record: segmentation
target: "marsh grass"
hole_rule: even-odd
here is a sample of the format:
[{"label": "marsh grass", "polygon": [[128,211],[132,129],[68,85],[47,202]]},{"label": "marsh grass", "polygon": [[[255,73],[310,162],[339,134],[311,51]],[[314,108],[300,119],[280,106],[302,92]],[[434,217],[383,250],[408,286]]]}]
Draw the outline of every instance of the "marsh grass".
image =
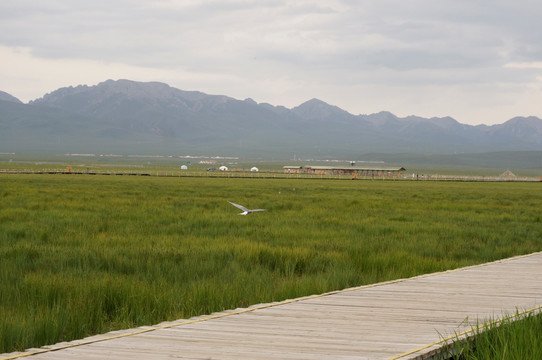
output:
[{"label": "marsh grass", "polygon": [[[0,181],[0,352],[7,352],[69,340],[111,330],[151,324],[264,302],[275,301],[485,262],[542,249],[542,224],[539,212],[542,194],[537,183],[460,183],[184,178],[120,177],[74,175],[2,175]],[[267,212],[240,217],[227,200],[251,207],[266,208]]]},{"label": "marsh grass", "polygon": [[504,317],[504,321],[490,321],[473,329],[473,334],[466,340],[461,340],[457,339],[453,341],[452,346],[455,350],[455,354],[445,357],[457,360],[537,360],[542,359],[542,319],[542,313],[538,312],[530,312],[525,314],[517,315],[513,317]]}]

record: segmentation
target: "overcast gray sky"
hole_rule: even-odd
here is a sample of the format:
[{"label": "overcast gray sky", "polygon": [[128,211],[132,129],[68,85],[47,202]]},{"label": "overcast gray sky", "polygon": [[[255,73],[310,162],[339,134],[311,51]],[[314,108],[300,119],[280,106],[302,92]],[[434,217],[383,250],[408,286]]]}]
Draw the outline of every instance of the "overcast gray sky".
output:
[{"label": "overcast gray sky", "polygon": [[93,85],[108,79],[123,79],[164,82],[176,88],[230,96],[241,100],[250,97],[256,101],[292,107],[312,98],[317,98],[355,114],[368,114],[385,110],[400,116],[451,116],[463,124],[489,124],[502,123],[515,116],[542,115],[542,0],[316,0],[310,1],[244,0],[1,0],[0,5],[0,88],[26,102],[64,86]]}]

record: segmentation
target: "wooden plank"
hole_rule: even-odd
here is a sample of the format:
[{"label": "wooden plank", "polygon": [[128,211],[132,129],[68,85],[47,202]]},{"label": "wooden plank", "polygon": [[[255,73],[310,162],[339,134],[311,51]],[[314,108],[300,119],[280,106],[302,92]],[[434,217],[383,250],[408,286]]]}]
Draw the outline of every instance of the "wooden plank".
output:
[{"label": "wooden plank", "polygon": [[317,358],[340,359],[415,359],[438,348],[443,336],[451,336],[469,329],[478,322],[510,315],[516,312],[542,306],[542,252],[478,266],[366,286],[276,303],[255,305],[245,309],[237,309],[195,318],[162,323],[155,326],[124,330],[51,346],[53,348],[65,347],[55,351],[36,349],[42,353],[2,354],[0,359],[9,359],[17,355],[34,359],[149,359],[312,359]]}]

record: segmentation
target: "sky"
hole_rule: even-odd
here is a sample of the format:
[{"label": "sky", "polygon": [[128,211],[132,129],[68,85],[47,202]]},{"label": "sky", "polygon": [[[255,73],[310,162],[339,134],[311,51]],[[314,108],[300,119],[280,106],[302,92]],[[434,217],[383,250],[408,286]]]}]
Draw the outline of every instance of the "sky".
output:
[{"label": "sky", "polygon": [[398,116],[451,117],[464,124],[500,124],[516,116],[542,116],[542,2],[538,0],[299,0],[292,1],[262,0],[1,0],[0,5],[0,89],[26,102],[65,86],[95,85],[108,79],[164,82],[176,88],[232,97],[241,100],[252,98],[257,102],[293,108],[310,99],[317,98],[356,115],[389,111]]}]

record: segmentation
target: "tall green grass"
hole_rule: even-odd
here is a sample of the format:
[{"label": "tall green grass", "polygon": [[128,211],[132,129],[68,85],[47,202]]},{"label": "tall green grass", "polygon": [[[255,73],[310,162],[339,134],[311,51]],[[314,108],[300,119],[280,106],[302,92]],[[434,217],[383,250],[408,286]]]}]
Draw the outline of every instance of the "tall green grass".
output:
[{"label": "tall green grass", "polygon": [[[279,300],[480,263],[542,249],[542,194],[537,183],[459,183],[183,178],[70,175],[1,175],[0,183],[0,352],[8,352],[82,337],[111,330],[155,323],[259,303]],[[238,211],[227,200],[251,207],[265,208],[270,211],[237,217]]]},{"label": "tall green grass", "polygon": [[513,317],[506,317],[502,322],[489,321],[485,324],[473,329],[473,334],[468,340],[456,340],[450,344],[455,351],[451,355],[443,353],[447,360],[449,358],[456,360],[537,360],[542,359],[542,313],[529,312],[525,314]]}]

